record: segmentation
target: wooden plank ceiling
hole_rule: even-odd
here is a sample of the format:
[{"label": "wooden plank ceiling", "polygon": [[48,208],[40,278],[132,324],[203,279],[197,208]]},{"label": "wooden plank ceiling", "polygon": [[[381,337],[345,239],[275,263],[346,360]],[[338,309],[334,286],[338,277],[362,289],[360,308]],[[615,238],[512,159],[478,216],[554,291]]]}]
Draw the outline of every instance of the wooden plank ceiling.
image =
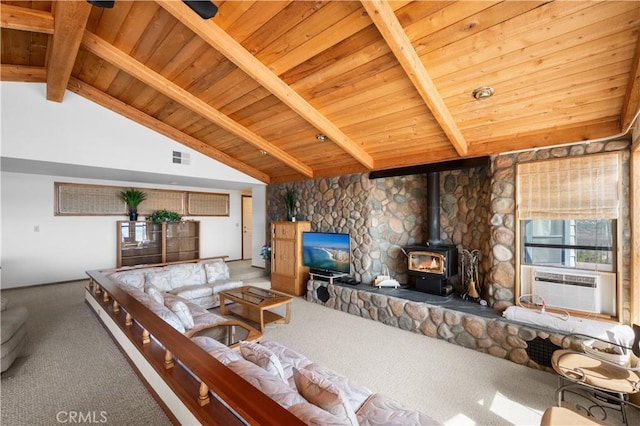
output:
[{"label": "wooden plank ceiling", "polygon": [[[266,183],[272,183],[431,163],[611,136],[626,131],[640,106],[639,56],[640,2],[636,1],[350,1],[216,1],[218,15],[205,21],[180,1],[115,1],[114,8],[101,8],[82,1],[2,1],[0,7],[2,27],[1,76],[2,81],[46,82],[48,100],[62,103],[67,89],[113,110]],[[492,86],[495,95],[478,101],[471,94],[479,86]],[[326,141],[317,141],[317,134],[326,135]]]}]

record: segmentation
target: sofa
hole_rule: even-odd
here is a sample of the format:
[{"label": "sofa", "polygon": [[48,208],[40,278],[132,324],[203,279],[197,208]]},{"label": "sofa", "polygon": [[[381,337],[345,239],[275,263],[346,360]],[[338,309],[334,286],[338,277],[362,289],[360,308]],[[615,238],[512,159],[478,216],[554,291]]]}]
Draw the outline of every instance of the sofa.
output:
[{"label": "sofa", "polygon": [[2,298],[0,304],[0,311],[1,363],[1,371],[5,372],[19,356],[24,355],[28,341],[27,326],[28,312],[26,308],[22,306],[9,306],[7,298]]},{"label": "sofa", "polygon": [[205,336],[196,336],[191,339],[209,354],[235,372],[307,424],[312,425],[435,425],[440,423],[420,412],[406,408],[383,394],[375,393],[343,376],[315,363],[303,355],[286,346],[274,341],[264,341],[260,343],[242,342],[236,350],[230,348],[212,338]]},{"label": "sofa", "polygon": [[144,266],[126,267],[104,272],[106,276],[122,288],[134,287],[144,292],[153,287],[163,294],[177,296],[207,309],[219,306],[219,299],[218,292],[239,287],[244,284],[240,281],[230,279],[229,267],[224,260],[220,258],[200,259],[196,262],[185,262]]}]

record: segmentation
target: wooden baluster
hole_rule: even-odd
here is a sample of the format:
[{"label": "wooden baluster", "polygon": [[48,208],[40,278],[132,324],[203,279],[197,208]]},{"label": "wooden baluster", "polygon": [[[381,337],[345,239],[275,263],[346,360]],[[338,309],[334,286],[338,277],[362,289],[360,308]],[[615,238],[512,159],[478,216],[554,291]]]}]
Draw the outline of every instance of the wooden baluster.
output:
[{"label": "wooden baluster", "polygon": [[125,326],[131,326],[133,322],[133,318],[130,313],[127,312],[126,314],[125,321]]},{"label": "wooden baluster", "polygon": [[150,334],[147,329],[143,329],[142,336],[142,342],[143,344],[147,344],[150,343]]},{"label": "wooden baluster", "polygon": [[101,293],[101,289],[100,284],[99,286],[96,282],[95,290],[95,294],[99,294]]},{"label": "wooden baluster", "polygon": [[169,369],[173,367],[174,367],[174,362],[172,354],[169,350],[166,350],[165,353],[165,361],[164,363],[165,369]]},{"label": "wooden baluster", "polygon": [[104,303],[108,303],[109,299],[109,295],[107,291],[104,291],[103,297],[103,301]]},{"label": "wooden baluster", "polygon": [[210,401],[209,393],[209,389],[207,385],[203,382],[200,382],[199,395],[198,401],[200,406],[204,406],[208,404]]},{"label": "wooden baluster", "polygon": [[113,303],[113,312],[117,314],[120,310],[119,304],[114,298]]}]

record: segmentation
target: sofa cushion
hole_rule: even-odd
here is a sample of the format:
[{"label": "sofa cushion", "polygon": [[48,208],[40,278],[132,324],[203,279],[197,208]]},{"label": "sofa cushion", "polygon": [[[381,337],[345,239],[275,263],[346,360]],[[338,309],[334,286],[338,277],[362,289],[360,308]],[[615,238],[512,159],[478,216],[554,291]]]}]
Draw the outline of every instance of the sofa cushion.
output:
[{"label": "sofa cushion", "polygon": [[422,413],[405,407],[399,403],[384,395],[376,393],[372,395],[361,407],[357,412],[357,418],[361,426],[387,425],[441,425],[441,423]]},{"label": "sofa cushion", "polygon": [[295,383],[299,393],[309,402],[319,407],[344,420],[346,424],[354,425],[358,425],[358,421],[355,413],[343,392],[330,381],[305,368],[301,369],[293,368],[293,375]]},{"label": "sofa cushion", "polygon": [[208,336],[197,336],[192,338],[192,341],[202,348],[204,350],[223,364],[228,364],[228,363],[242,360],[242,357],[237,352],[232,350],[222,343]]},{"label": "sofa cushion", "polygon": [[194,320],[190,310],[184,301],[172,299],[165,299],[165,304],[173,313],[177,315],[183,325],[186,329],[190,329],[194,328]]},{"label": "sofa cushion", "polygon": [[146,285],[145,283],[145,290],[144,288],[145,293],[152,297],[154,300],[160,304],[164,304],[164,298],[162,294],[158,288],[151,284],[147,283]]},{"label": "sofa cushion", "polygon": [[201,263],[204,267],[206,275],[206,283],[212,283],[216,281],[228,280],[230,278],[230,274],[228,266],[223,260],[219,259],[208,261]]},{"label": "sofa cushion", "polygon": [[176,264],[165,267],[170,273],[170,283],[172,290],[180,287],[205,284],[207,282],[203,267],[197,263],[188,263],[184,264]]},{"label": "sofa cushion", "polygon": [[208,296],[211,296],[213,293],[212,288],[205,285],[185,285],[187,286],[177,287],[170,291],[171,294],[190,300]]},{"label": "sofa cushion", "polygon": [[146,279],[146,271],[144,270],[138,271],[132,270],[130,271],[122,271],[113,273],[108,275],[108,278],[117,282],[123,285],[137,288],[144,291],[144,287]]},{"label": "sofa cushion", "polygon": [[255,387],[286,408],[301,403],[306,403],[306,400],[297,392],[278,378],[252,363],[243,359],[243,360],[235,362],[230,362],[227,366],[232,370],[238,374]]},{"label": "sofa cushion", "polygon": [[290,412],[301,420],[307,425],[316,426],[344,426],[346,421],[306,401],[303,403],[297,404],[287,408]]},{"label": "sofa cushion", "polygon": [[240,341],[240,352],[245,359],[255,364],[272,374],[281,379],[283,382],[288,384],[288,382],[279,359],[270,349],[259,344],[245,341]]},{"label": "sofa cushion", "polygon": [[300,369],[312,364],[312,361],[305,356],[286,346],[278,342],[269,340],[264,340],[259,343],[265,347],[269,348],[279,359],[284,371],[285,376],[288,380],[290,385],[295,388],[295,384],[293,380],[293,367]]},{"label": "sofa cushion", "polygon": [[352,381],[349,378],[339,374],[325,367],[315,363],[312,363],[305,367],[308,370],[314,372],[317,376],[330,382],[342,392],[349,403],[352,409],[356,412],[372,393],[369,389]]},{"label": "sofa cushion", "polygon": [[27,321],[29,314],[27,309],[23,306],[18,306],[2,311],[0,323],[0,333],[1,343],[4,344],[14,336],[17,332]]},{"label": "sofa cushion", "polygon": [[243,286],[243,281],[222,280],[224,281],[216,281],[208,284],[212,289],[213,294],[217,294],[222,291],[238,288]]},{"label": "sofa cushion", "polygon": [[152,297],[143,291],[135,287],[123,286],[122,289],[136,299],[155,314],[169,324],[175,329],[181,333],[185,332],[184,326],[178,316],[165,306],[160,304]]},{"label": "sofa cushion", "polygon": [[146,272],[145,276],[148,283],[154,286],[163,292],[170,292],[173,288],[171,284],[171,271],[166,269],[161,269],[161,270]]}]

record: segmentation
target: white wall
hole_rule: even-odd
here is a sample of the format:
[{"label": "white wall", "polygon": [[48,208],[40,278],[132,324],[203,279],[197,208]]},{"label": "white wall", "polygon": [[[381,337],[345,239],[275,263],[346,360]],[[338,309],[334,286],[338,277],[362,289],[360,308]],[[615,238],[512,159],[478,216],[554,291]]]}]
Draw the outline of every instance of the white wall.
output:
[{"label": "white wall", "polygon": [[[70,92],[66,93],[63,103],[46,102],[44,84],[2,82],[0,86],[1,100],[1,136],[0,154],[4,157],[116,169],[140,171],[178,176],[186,176],[247,184],[244,190],[207,187],[194,187],[123,181],[101,180],[41,174],[37,172],[3,171],[0,175],[1,194],[0,201],[1,244],[0,249],[1,287],[6,288],[49,283],[85,278],[85,270],[113,267],[116,261],[116,221],[127,219],[123,216],[77,217],[54,216],[54,181],[182,190],[206,191],[230,194],[230,217],[188,217],[201,221],[201,257],[227,254],[231,260],[241,259],[241,193],[253,193],[253,241],[254,265],[263,266],[259,253],[264,240],[265,206],[265,186],[255,179],[173,141]],[[170,162],[172,150],[191,153],[191,166],[177,165]]]}]

